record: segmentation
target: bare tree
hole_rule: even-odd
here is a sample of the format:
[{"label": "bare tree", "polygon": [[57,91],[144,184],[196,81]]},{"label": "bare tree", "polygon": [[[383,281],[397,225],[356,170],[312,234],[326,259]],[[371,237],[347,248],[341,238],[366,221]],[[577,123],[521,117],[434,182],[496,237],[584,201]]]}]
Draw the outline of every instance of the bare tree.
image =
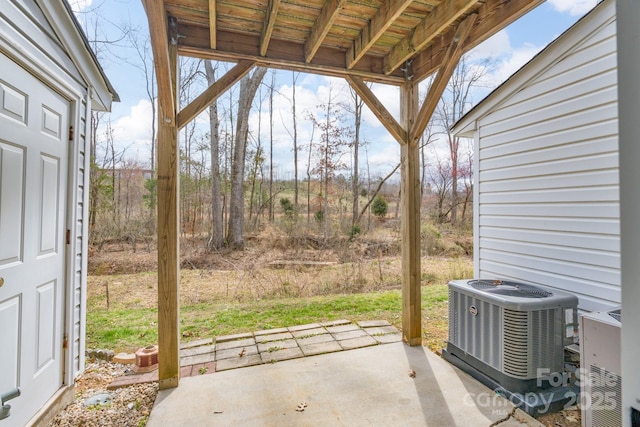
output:
[{"label": "bare tree", "polygon": [[352,152],[352,170],[351,181],[352,203],[352,227],[357,226],[360,218],[359,209],[360,186],[359,167],[359,150],[361,143],[360,134],[362,119],[362,113],[364,102],[350,85],[349,87],[350,97],[352,102],[346,104],[345,109],[353,114],[354,120],[354,137],[352,143],[350,144]]},{"label": "bare tree", "polygon": [[[214,250],[222,248],[224,242],[223,229],[223,220],[222,195],[220,177],[220,150],[219,127],[218,106],[216,101],[209,106],[209,124],[210,146],[211,184],[211,235],[208,244],[209,249]],[[213,65],[212,61],[208,60],[205,63],[205,71],[208,85],[212,85],[216,79],[217,64]]]},{"label": "bare tree", "polygon": [[323,230],[324,238],[328,238],[328,234],[329,213],[328,209],[330,182],[334,175],[336,170],[342,169],[346,166],[341,159],[343,152],[343,148],[347,145],[346,140],[350,137],[349,130],[341,125],[341,112],[336,101],[333,91],[333,86],[330,84],[326,103],[320,106],[321,110],[320,116],[311,116],[315,126],[320,130],[320,143],[316,152],[317,162],[313,171],[319,175],[323,190],[323,207],[322,212]]},{"label": "bare tree", "polygon": [[228,230],[226,239],[229,246],[236,249],[244,249],[244,243],[243,233],[244,223],[244,182],[245,160],[249,127],[249,116],[254,97],[259,86],[267,70],[266,68],[258,68],[252,73],[244,77],[240,83],[240,89],[238,101],[238,109],[231,175],[231,194],[229,214]]},{"label": "bare tree", "polygon": [[458,198],[460,139],[451,132],[452,127],[471,106],[472,98],[472,89],[480,86],[483,79],[487,74],[491,63],[487,61],[476,63],[470,63],[465,55],[460,60],[452,75],[436,111],[436,118],[442,127],[448,147],[451,165],[449,169],[451,173],[450,183],[451,187],[451,199],[450,220],[453,225],[457,222]]}]

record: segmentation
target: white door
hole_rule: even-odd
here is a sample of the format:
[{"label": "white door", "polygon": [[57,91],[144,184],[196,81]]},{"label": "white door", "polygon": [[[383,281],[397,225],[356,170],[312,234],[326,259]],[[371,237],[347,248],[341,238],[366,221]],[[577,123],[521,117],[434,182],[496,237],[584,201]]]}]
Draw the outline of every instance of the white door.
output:
[{"label": "white door", "polygon": [[62,349],[65,281],[65,224],[69,119],[70,103],[0,52],[0,284],[0,394],[19,386],[23,395],[8,402],[11,406],[11,417],[0,421],[0,427],[24,425],[62,385],[63,377]]}]

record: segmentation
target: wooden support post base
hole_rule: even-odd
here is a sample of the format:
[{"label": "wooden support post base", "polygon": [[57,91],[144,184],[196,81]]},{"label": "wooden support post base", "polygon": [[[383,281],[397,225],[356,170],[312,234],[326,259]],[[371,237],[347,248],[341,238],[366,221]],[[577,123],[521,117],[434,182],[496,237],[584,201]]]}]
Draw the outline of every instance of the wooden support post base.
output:
[{"label": "wooden support post base", "polygon": [[175,376],[177,377],[175,377],[159,380],[159,389],[161,390],[174,388],[178,387],[179,383],[179,377]]}]

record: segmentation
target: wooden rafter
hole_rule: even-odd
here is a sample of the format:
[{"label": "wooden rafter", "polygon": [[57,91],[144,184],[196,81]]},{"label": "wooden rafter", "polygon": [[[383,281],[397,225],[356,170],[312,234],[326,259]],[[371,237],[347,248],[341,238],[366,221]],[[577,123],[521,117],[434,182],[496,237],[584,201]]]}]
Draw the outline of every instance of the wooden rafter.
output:
[{"label": "wooden rafter", "polygon": [[209,21],[210,43],[210,49],[217,49],[217,19],[216,6],[217,0],[208,0],[209,8]]},{"label": "wooden rafter", "polygon": [[247,74],[256,63],[252,61],[242,60],[223,76],[210,86],[201,94],[188,105],[179,112],[177,116],[177,125],[179,129],[183,127],[187,124],[210,105],[229,88]]},{"label": "wooden rafter", "polygon": [[338,49],[326,47],[319,47],[312,64],[304,62],[304,44],[300,42],[286,41],[272,38],[269,45],[269,57],[260,56],[259,48],[260,44],[260,36],[246,34],[234,33],[218,29],[217,38],[218,49],[214,51],[209,48],[208,30],[198,27],[185,25],[179,27],[179,34],[184,35],[179,40],[179,54],[187,56],[192,56],[200,58],[234,62],[243,59],[255,61],[257,66],[290,70],[340,77],[344,77],[348,74],[358,76],[368,81],[372,81],[399,86],[404,83],[404,74],[399,70],[388,76],[382,72],[383,63],[382,58],[371,55],[366,55],[350,70],[346,69],[344,52]]},{"label": "wooden rafter", "polygon": [[346,1],[347,0],[328,0],[324,5],[319,16],[312,29],[309,38],[305,44],[305,62],[307,63],[311,62],[334,22],[337,18],[341,9]]},{"label": "wooden rafter", "polygon": [[411,140],[417,140],[423,133],[437,105],[460,58],[464,52],[464,45],[477,18],[477,14],[470,15],[459,25],[454,38],[448,49],[443,62],[435,78],[430,87],[425,100],[410,131],[410,136]]},{"label": "wooden rafter", "polygon": [[431,42],[438,35],[477,4],[477,0],[448,0],[440,3],[430,14],[425,17],[417,27],[397,44],[393,48],[389,54],[385,57],[385,73],[389,74],[409,59],[417,52],[421,50]]},{"label": "wooden rafter", "polygon": [[347,76],[346,79],[354,90],[362,99],[384,126],[397,141],[405,144],[407,132],[400,125],[361,78],[354,76]]},{"label": "wooden rafter", "polygon": [[346,53],[346,62],[347,68],[351,69],[374,44],[412,2],[414,0],[392,0],[382,4],[375,15],[362,30]]},{"label": "wooden rafter", "polygon": [[165,11],[164,0],[143,0],[149,24],[152,48],[154,58],[156,77],[158,88],[158,102],[160,110],[165,113],[165,117],[161,118],[163,122],[174,119],[174,114],[167,114],[167,113],[176,111],[176,104],[173,95],[174,89],[171,77],[169,54],[168,21]]},{"label": "wooden rafter", "polygon": [[[487,0],[476,12],[478,16],[477,22],[472,30],[464,47],[465,52],[472,49],[498,31],[524,15],[545,1],[543,0]],[[440,37],[425,50],[414,58],[414,78],[420,81],[438,69],[443,62],[448,46],[454,38],[457,28],[452,28]]]},{"label": "wooden rafter", "polygon": [[269,0],[269,3],[267,7],[265,20],[264,23],[264,29],[260,41],[260,56],[265,56],[266,54],[276,21],[281,0]]}]

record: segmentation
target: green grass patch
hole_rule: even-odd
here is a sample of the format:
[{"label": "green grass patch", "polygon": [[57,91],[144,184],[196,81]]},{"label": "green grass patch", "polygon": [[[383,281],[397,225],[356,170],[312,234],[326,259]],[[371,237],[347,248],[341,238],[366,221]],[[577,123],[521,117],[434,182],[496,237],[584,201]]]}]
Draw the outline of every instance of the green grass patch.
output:
[{"label": "green grass patch", "polygon": [[[287,298],[238,303],[197,304],[180,307],[180,328],[184,341],[217,336],[341,319],[347,319],[352,321],[380,319],[386,320],[401,329],[401,292],[397,290],[356,294],[317,296],[305,298]],[[157,309],[143,309],[139,308],[108,310],[92,305],[87,314],[87,347],[92,348],[105,348],[119,350],[131,350],[150,344],[157,343]],[[422,288],[422,301],[424,313],[428,315],[429,311],[441,308],[447,302],[447,285],[429,285]]]}]

